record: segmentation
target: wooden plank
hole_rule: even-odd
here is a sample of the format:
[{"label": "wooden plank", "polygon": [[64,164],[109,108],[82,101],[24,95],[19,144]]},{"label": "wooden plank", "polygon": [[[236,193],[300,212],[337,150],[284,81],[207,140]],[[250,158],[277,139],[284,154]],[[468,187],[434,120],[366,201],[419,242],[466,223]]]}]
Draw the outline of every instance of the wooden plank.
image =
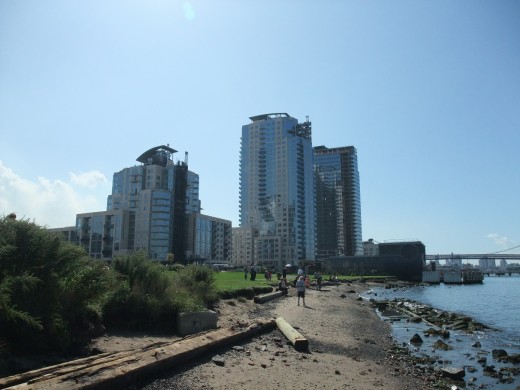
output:
[{"label": "wooden plank", "polygon": [[187,337],[170,343],[156,343],[150,346],[136,350],[129,351],[82,359],[11,377],[3,378],[0,388],[29,390],[56,389],[110,389],[124,387],[162,371],[167,370],[217,348],[231,344],[265,331],[275,328],[275,319],[267,320],[258,320],[250,326],[241,328],[235,327],[217,329],[196,335]]},{"label": "wooden plank", "polygon": [[277,317],[276,322],[277,326],[288,339],[297,351],[304,351],[308,349],[308,340],[306,339],[297,331],[286,321],[281,317]]},{"label": "wooden plank", "polygon": [[257,303],[264,303],[270,300],[280,297],[284,295],[282,291],[276,291],[274,292],[273,292],[257,296],[254,297],[254,302]]}]

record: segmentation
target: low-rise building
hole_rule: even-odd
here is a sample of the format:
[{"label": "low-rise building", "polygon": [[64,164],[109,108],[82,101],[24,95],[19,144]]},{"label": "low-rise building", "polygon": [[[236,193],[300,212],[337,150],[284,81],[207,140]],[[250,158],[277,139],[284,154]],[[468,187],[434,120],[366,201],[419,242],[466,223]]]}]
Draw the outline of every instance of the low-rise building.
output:
[{"label": "low-rise building", "polygon": [[187,215],[187,250],[186,255],[188,262],[231,263],[232,243],[231,244],[232,229],[232,225],[231,221],[205,215],[198,213],[192,213]]}]

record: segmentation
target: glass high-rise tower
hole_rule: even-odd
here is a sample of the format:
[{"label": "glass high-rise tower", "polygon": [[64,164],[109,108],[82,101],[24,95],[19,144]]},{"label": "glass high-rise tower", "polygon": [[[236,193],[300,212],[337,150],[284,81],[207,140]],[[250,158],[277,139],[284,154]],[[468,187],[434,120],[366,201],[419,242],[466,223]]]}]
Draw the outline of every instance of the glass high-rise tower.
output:
[{"label": "glass high-rise tower", "polygon": [[357,156],[357,152],[354,146],[330,148],[323,146],[316,146],[314,150],[314,166],[316,182],[317,248],[317,258],[324,258],[341,255],[348,256],[354,256],[363,255],[360,190]]},{"label": "glass high-rise tower", "polygon": [[311,123],[307,120],[302,123],[285,113],[273,113],[250,117],[252,123],[242,126],[240,165],[240,227],[254,227],[257,234],[254,240],[254,263],[279,270],[287,263],[296,264],[303,260],[315,260],[315,208],[313,166],[313,154],[311,136]]}]

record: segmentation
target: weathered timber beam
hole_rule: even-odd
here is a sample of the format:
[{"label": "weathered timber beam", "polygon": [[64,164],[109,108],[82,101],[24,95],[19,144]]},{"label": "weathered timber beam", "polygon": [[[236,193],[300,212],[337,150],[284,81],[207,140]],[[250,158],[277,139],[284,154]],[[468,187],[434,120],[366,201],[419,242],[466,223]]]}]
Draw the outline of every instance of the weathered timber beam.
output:
[{"label": "weathered timber beam", "polygon": [[[215,349],[237,342],[275,327],[275,319],[260,320],[246,328],[223,328],[188,337],[169,343],[155,343],[152,348],[148,347],[135,350],[112,354],[105,354],[98,360],[93,357],[72,362],[68,364],[49,367],[37,375],[26,373],[26,378],[31,378],[23,382],[10,382],[8,389],[38,390],[47,389],[57,390],[74,389],[106,389],[123,388],[143,379],[172,368],[191,359],[198,357]],[[78,363],[74,369],[74,362]]]},{"label": "weathered timber beam", "polygon": [[257,296],[254,297],[254,302],[257,303],[264,303],[273,299],[280,297],[284,295],[282,291],[276,291],[274,292],[273,292]]},{"label": "weathered timber beam", "polygon": [[[112,352],[99,354],[66,362],[51,366],[41,368],[7,377],[0,378],[0,390],[16,384],[27,382],[35,382],[44,378],[48,379],[56,376],[63,375],[70,372],[76,371],[83,367],[91,367],[103,364],[107,362],[118,360],[134,354],[136,350],[126,350],[128,351]],[[140,352],[160,347],[164,345],[169,345],[173,342],[155,342],[139,349]]]},{"label": "weathered timber beam", "polygon": [[303,351],[307,350],[308,346],[308,340],[306,339],[297,331],[284,319],[281,317],[276,318],[276,324],[280,330],[289,340],[296,350]]}]

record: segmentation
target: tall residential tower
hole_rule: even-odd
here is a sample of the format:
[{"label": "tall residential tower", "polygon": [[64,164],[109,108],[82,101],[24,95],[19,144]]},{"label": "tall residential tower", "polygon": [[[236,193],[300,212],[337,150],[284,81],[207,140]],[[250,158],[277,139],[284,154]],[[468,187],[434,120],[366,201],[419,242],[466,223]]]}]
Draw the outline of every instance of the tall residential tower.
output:
[{"label": "tall residential tower", "polygon": [[317,246],[317,258],[324,258],[335,256],[354,256],[363,255],[363,245],[362,238],[360,188],[356,149],[352,146],[345,147],[329,148],[317,145],[314,149],[314,166],[316,181]]},{"label": "tall residential tower", "polygon": [[274,113],[250,117],[252,123],[242,126],[240,165],[240,227],[253,227],[257,235],[254,240],[254,251],[253,260],[255,264],[278,269],[282,268],[286,263],[297,264],[303,260],[315,260],[315,221],[313,163],[311,136],[311,123],[307,120],[302,123],[285,113]]},{"label": "tall residential tower", "polygon": [[107,210],[129,210],[131,220],[129,226],[131,230],[128,233],[128,250],[145,250],[151,259],[162,261],[166,260],[168,253],[174,253],[176,261],[186,262],[187,225],[186,214],[190,212],[200,212],[200,203],[198,195],[199,176],[188,170],[187,162],[180,162],[174,163],[172,156],[176,151],[168,146],[163,145],[150,149],[137,158],[142,165],[126,168],[119,172],[114,173],[113,179],[112,194],[108,196]]}]

